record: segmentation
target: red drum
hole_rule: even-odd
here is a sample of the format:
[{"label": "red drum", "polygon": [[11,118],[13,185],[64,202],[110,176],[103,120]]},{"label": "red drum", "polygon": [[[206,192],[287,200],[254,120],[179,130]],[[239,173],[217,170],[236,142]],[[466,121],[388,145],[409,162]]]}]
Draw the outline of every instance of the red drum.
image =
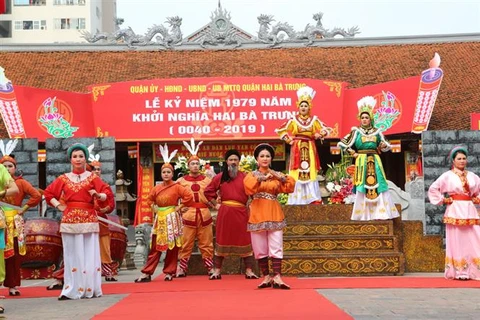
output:
[{"label": "red drum", "polygon": [[[112,261],[117,261],[121,266],[126,252],[127,244],[127,236],[125,230],[115,226],[109,224],[109,229],[111,237],[110,248]],[[118,224],[123,225],[121,219],[118,215],[111,214],[107,214],[108,219]]]},{"label": "red drum", "polygon": [[22,257],[22,262],[21,266],[24,268],[37,268],[48,267],[59,264],[63,252],[61,235],[59,231],[60,223],[54,219],[37,217],[39,218],[29,218],[25,222],[26,248],[26,255]]}]

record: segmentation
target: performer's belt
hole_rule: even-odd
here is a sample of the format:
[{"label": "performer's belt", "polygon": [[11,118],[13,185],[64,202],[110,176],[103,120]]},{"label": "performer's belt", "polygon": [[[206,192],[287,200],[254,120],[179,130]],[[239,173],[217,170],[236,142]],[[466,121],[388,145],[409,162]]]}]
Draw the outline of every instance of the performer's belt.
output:
[{"label": "performer's belt", "polygon": [[278,198],[274,195],[266,192],[260,192],[253,195],[253,199],[264,199],[271,200],[275,200]]},{"label": "performer's belt", "polygon": [[66,202],[67,207],[70,208],[90,209],[94,209],[94,208],[93,204],[88,203],[84,202]]},{"label": "performer's belt", "polygon": [[243,203],[233,200],[222,200],[221,203],[221,205],[224,205],[234,207],[243,207],[247,206]]},{"label": "performer's belt", "polygon": [[4,213],[6,218],[11,218],[15,217],[18,213],[19,212],[15,209],[3,209]]},{"label": "performer's belt", "polygon": [[294,137],[293,140],[307,141],[307,142],[312,140],[312,139],[306,136],[298,136],[298,135]]},{"label": "performer's belt", "polygon": [[358,150],[357,153],[360,154],[378,154],[377,150]]},{"label": "performer's belt", "polygon": [[196,208],[208,208],[208,206],[207,205],[203,203],[198,203],[196,202],[192,204],[187,206],[187,207]]},{"label": "performer's belt", "polygon": [[455,201],[472,201],[472,198],[470,196],[462,194],[450,194],[450,197]]}]

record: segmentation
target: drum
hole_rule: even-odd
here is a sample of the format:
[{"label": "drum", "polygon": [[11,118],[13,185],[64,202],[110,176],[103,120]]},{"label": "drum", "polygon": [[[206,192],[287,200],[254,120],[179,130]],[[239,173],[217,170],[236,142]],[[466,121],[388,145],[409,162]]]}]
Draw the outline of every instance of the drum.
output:
[{"label": "drum", "polygon": [[22,268],[41,268],[59,264],[63,252],[61,235],[59,231],[60,223],[56,219],[36,217],[34,218],[29,218],[25,222],[26,255],[22,257],[21,264]]},{"label": "drum", "polygon": [[[111,239],[110,245],[111,257],[113,261],[117,261],[121,265],[123,261],[126,251],[128,241],[126,231],[118,227],[109,224],[109,227]],[[112,214],[107,214],[108,219],[118,224],[123,225],[121,219],[118,215]]]}]

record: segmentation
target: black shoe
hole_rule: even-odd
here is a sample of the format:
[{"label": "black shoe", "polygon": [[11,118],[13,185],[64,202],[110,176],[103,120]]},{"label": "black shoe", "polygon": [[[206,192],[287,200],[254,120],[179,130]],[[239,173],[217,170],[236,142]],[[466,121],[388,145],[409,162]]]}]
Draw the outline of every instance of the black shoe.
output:
[{"label": "black shoe", "polygon": [[272,281],[270,280],[266,281],[264,281],[259,285],[258,286],[259,289],[267,288],[272,286]]},{"label": "black shoe", "polygon": [[112,277],[105,277],[105,281],[110,282],[116,282],[118,281],[115,277],[111,276]]},{"label": "black shoe", "polygon": [[213,273],[215,274],[211,274],[209,278],[209,280],[221,280],[222,278],[221,274],[217,274]]},{"label": "black shoe", "polygon": [[63,288],[63,284],[55,283],[56,284],[52,284],[46,287],[46,290],[62,290]]},{"label": "black shoe", "polygon": [[173,280],[173,276],[170,274],[166,274],[164,278],[164,281],[171,281]]},{"label": "black shoe", "polygon": [[58,299],[59,301],[66,300],[72,300],[70,298],[64,295],[61,295]]}]

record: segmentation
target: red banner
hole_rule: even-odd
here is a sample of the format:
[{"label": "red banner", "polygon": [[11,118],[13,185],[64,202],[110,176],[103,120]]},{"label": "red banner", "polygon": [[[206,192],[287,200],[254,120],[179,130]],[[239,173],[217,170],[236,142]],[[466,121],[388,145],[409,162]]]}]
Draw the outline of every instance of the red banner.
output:
[{"label": "red banner", "polygon": [[267,139],[279,139],[274,130],[293,117],[297,110],[296,103],[296,91],[307,84],[316,90],[316,95],[313,101],[312,115],[316,115],[328,126],[334,128],[331,137],[338,137],[339,127],[342,120],[343,99],[345,83],[340,82],[306,79],[272,78],[245,78],[209,78],[159,79],[99,85],[92,86],[93,109],[95,116],[97,130],[110,133],[115,132],[116,139],[124,141],[135,140],[165,140],[170,141],[187,140],[193,137],[198,140],[221,140],[244,139],[252,140]]},{"label": "red banner", "polygon": [[101,133],[95,133],[93,125],[90,98],[89,94],[42,89],[20,86],[15,86],[16,97],[25,128],[26,137],[31,138],[35,137],[40,141],[44,141],[48,138],[91,137],[95,136],[102,137]]},{"label": "red banner", "polygon": [[[153,213],[151,208],[148,203],[148,197],[149,193],[154,186],[154,175],[153,166],[148,167],[144,167],[138,163],[140,161],[137,160],[137,166],[138,170],[137,179],[137,190],[138,198],[136,204],[134,223],[135,226],[139,224],[146,223],[153,224]],[[138,156],[137,159],[140,159]]]},{"label": "red banner", "polygon": [[472,113],[471,116],[471,130],[480,130],[480,113]]},{"label": "red banner", "polygon": [[[213,162],[224,161],[224,156],[227,150],[232,149],[238,150],[240,154],[247,156],[248,155],[253,155],[255,147],[260,143],[256,142],[240,142],[228,143],[204,142],[200,147],[197,154],[201,159],[213,161]],[[177,158],[183,156],[188,159],[190,157],[190,153],[182,143],[176,142],[167,143],[170,153],[177,149]],[[275,150],[275,156],[274,161],[281,161],[285,160],[285,145],[283,141],[279,141],[277,142],[268,142]],[[164,162],[159,150],[159,144],[155,143],[153,145],[154,162],[160,163]]]},{"label": "red banner", "polygon": [[347,90],[345,98],[345,116],[342,125],[342,131],[346,134],[350,131],[351,126],[359,126],[357,101],[366,96],[373,96],[377,102],[373,111],[375,120],[375,126],[381,126],[385,129],[384,134],[393,134],[410,132],[415,111],[417,95],[420,77],[411,77],[406,79],[383,83],[360,88]]},{"label": "red banner", "polygon": [[[386,134],[406,133],[411,131],[416,109],[420,76],[405,79],[354,89],[346,89],[346,84],[341,82],[307,79],[247,77],[243,78],[206,78],[158,79],[89,86],[91,94],[58,91],[15,86],[16,98],[20,112],[15,117],[22,120],[26,137],[34,137],[41,141],[53,137],[96,137],[113,136],[118,141],[176,141],[189,140],[192,136],[197,140],[212,141],[253,140],[262,141],[279,139],[274,130],[296,114],[297,89],[307,84],[317,91],[313,100],[312,115],[316,115],[327,126],[332,128],[331,138],[343,137],[352,127],[359,124],[357,117],[357,101],[368,94],[376,98],[375,121],[383,126]],[[12,117],[3,115],[4,121]]]}]

